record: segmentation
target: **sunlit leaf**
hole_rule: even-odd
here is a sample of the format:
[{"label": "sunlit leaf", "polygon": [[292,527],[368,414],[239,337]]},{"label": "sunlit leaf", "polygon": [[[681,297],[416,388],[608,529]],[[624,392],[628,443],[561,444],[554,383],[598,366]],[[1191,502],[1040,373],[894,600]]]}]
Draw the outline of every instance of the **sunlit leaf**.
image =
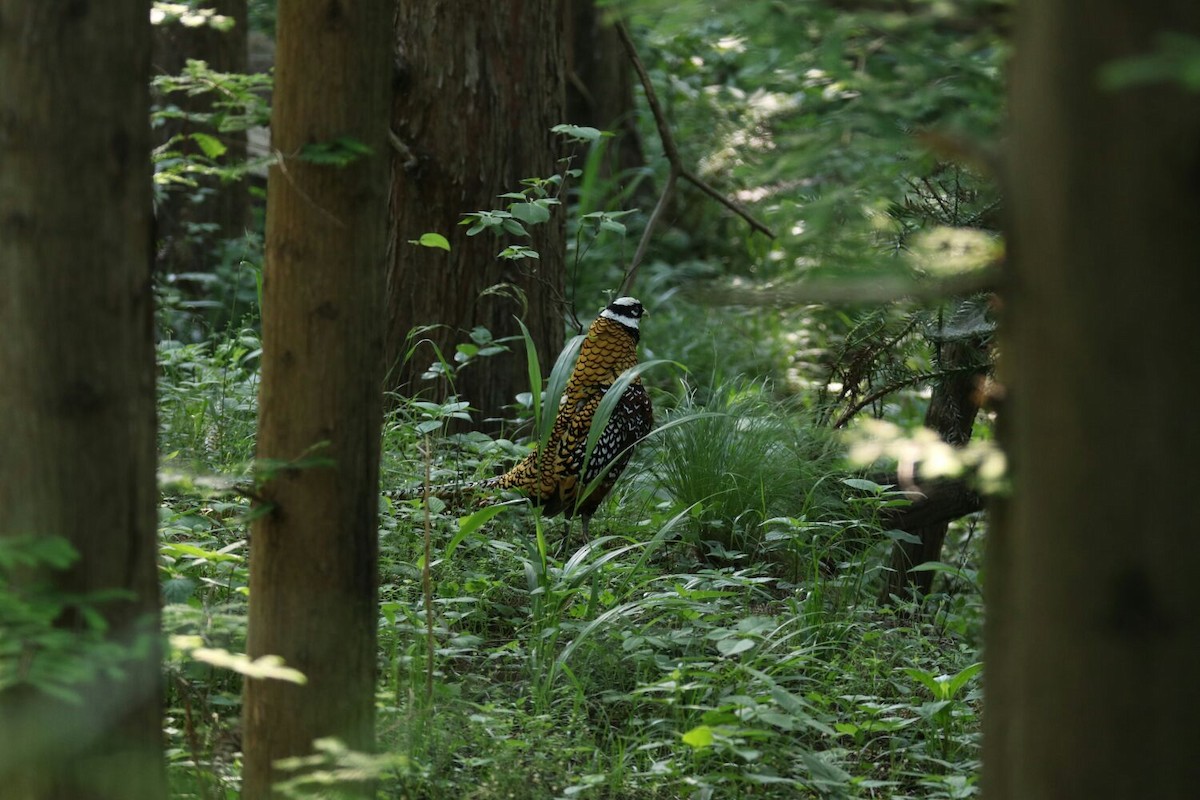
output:
[{"label": "sunlit leaf", "polygon": [[227,152],[227,146],[216,137],[205,133],[197,132],[191,134],[191,138],[201,149],[205,156],[214,160]]},{"label": "sunlit leaf", "polygon": [[437,233],[430,232],[422,234],[417,240],[410,240],[410,243],[414,243],[424,247],[443,249],[450,252],[451,248],[448,239],[444,236]]},{"label": "sunlit leaf", "polygon": [[273,679],[301,685],[307,684],[307,677],[298,670],[286,666],[282,657],[275,655],[266,655],[252,660],[247,654],[231,653],[225,649],[200,647],[191,651],[191,657],[198,661],[220,668],[227,669],[253,679]]},{"label": "sunlit leaf", "polygon": [[682,734],[682,741],[697,750],[712,746],[714,740],[713,729],[707,725],[700,725]]},{"label": "sunlit leaf", "polygon": [[610,132],[600,130],[594,127],[573,125],[569,124],[558,124],[551,128],[552,132],[563,135],[572,140],[582,142],[594,142],[603,137],[610,137],[614,135]]}]

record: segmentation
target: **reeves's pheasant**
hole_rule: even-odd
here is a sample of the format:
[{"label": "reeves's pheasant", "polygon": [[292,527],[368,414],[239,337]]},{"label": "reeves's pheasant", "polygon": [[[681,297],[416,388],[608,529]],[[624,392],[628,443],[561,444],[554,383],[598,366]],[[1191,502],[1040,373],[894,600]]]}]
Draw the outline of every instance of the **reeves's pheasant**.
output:
[{"label": "reeves's pheasant", "polygon": [[[592,423],[603,398],[622,373],[637,365],[637,347],[644,308],[636,298],[622,297],[613,300],[590,326],[560,403],[544,454],[536,449],[504,474],[475,483],[431,488],[431,496],[460,496],[488,490],[519,492],[551,515],[561,513],[569,519],[578,513],[586,539],[589,520],[629,463],[633,447],[652,430],[653,412],[651,402],[639,376],[628,385],[588,457],[587,445]],[[421,489],[387,493],[390,497],[410,498],[422,495]],[[580,495],[602,474],[600,481],[585,497]]]}]

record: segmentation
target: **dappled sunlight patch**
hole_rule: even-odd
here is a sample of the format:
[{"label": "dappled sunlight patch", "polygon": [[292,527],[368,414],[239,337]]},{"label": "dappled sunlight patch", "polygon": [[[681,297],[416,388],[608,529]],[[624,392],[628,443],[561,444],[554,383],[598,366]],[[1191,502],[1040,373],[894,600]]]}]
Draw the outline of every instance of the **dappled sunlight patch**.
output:
[{"label": "dappled sunlight patch", "polygon": [[929,478],[956,477],[970,474],[985,492],[996,492],[1003,489],[1007,473],[1007,461],[1004,453],[994,440],[975,440],[962,447],[955,447],[945,442],[936,432],[924,427],[909,431],[893,423],[883,420],[863,418],[846,431],[844,437],[849,447],[848,459],[859,466],[870,466],[882,461],[896,464],[901,476]]},{"label": "dappled sunlight patch", "polygon": [[299,670],[286,666],[284,659],[277,655],[265,655],[253,660],[245,653],[232,653],[222,648],[205,647],[201,637],[192,635],[172,635],[169,641],[173,650],[199,662],[222,669],[226,669],[252,679],[273,679],[301,685],[307,684],[307,677]]},{"label": "dappled sunlight patch", "polygon": [[939,226],[921,232],[913,236],[909,245],[909,258],[915,268],[934,274],[949,274],[982,269],[994,265],[1003,255],[1003,245],[995,234],[976,229]]}]

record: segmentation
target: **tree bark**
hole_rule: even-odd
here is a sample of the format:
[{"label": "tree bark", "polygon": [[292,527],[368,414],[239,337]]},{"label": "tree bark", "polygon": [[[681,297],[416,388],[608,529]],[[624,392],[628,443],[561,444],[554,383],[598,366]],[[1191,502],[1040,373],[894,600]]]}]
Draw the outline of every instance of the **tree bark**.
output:
[{"label": "tree bark", "polygon": [[[986,371],[986,360],[979,357],[979,342],[964,340],[941,344],[940,366],[948,370],[980,363],[979,371],[954,372],[935,385],[925,419],[925,426],[938,433],[944,441],[957,447],[965,446],[970,439],[975,419],[980,408],[978,382]],[[899,527],[919,538],[918,542],[898,541],[893,545],[890,571],[879,595],[879,603],[890,603],[893,596],[920,599],[931,591],[935,573],[928,571],[912,571],[914,566],[939,560],[951,518],[919,523],[910,521],[907,527]]]},{"label": "tree bark", "polygon": [[[984,510],[983,497],[971,487],[964,478],[942,478],[921,483],[916,489],[919,493],[910,505],[886,509],[883,514],[881,523],[888,528],[912,532],[937,525],[945,525],[970,514]],[[899,480],[896,474],[871,478],[877,483],[888,485],[898,485]]]},{"label": "tree bark", "polygon": [[616,138],[607,147],[607,153],[601,168],[601,176],[607,177],[645,166],[646,162],[635,120],[634,81],[632,65],[608,16],[593,0],[565,0],[565,57],[567,78],[566,91],[566,120],[572,124],[590,126],[616,134]]},{"label": "tree bark", "polygon": [[[436,394],[443,389],[419,378],[436,358],[434,347],[424,343],[408,358],[409,347],[427,338],[452,362],[455,348],[476,325],[486,327],[496,339],[520,334],[514,316],[524,317],[544,365],[553,361],[563,346],[564,209],[556,209],[550,222],[530,228],[531,240],[500,239],[488,232],[469,238],[460,222],[465,213],[508,206],[499,194],[519,190],[522,178],[548,178],[560,171],[558,138],[549,129],[565,121],[560,9],[555,0],[512,0],[502,3],[465,3],[442,0],[417,0],[398,4],[395,26],[398,53],[392,126],[399,143],[394,159],[391,207],[393,252],[389,268],[387,336],[388,387],[407,395]],[[456,379],[455,391],[480,411],[483,419],[500,416],[519,392],[529,391],[523,347],[518,343],[510,352],[465,368]],[[497,259],[497,253],[513,242],[538,250],[541,259],[518,262]],[[428,231],[443,234],[450,240],[451,252],[408,244]],[[497,284],[512,284],[527,298],[527,308],[507,296],[482,294]],[[443,325],[409,340],[410,330],[423,325]]]},{"label": "tree bark", "polygon": [[[263,357],[258,457],[280,466],[268,472],[260,493],[267,506],[252,530],[248,648],[250,656],[278,655],[307,676],[306,686],[271,680],[248,680],[245,690],[243,798],[271,798],[275,759],[309,753],[314,738],[336,736],[356,751],[373,748],[377,602],[377,511],[383,339],[382,319],[386,236],[388,81],[390,62],[390,3],[281,3],[278,18],[277,78],[272,123],[272,147],[286,158],[269,175],[263,310]],[[306,145],[331,142],[342,137],[354,139],[371,149],[344,166],[315,163],[299,154]]]},{"label": "tree bark", "polygon": [[1200,286],[1200,236],[1200,96],[1167,79],[1113,91],[1102,87],[1098,75],[1106,63],[1156,50],[1160,31],[1200,37],[1200,4],[1187,0],[1141,5],[1105,0],[1089,4],[1086,13],[1064,0],[1020,4],[1011,88],[1010,261],[1001,377],[1007,388],[1005,439],[1011,462],[1012,494],[989,546],[987,707],[984,748],[984,792],[992,800],[1007,798],[1192,797],[1200,783],[1200,762],[1194,756],[1194,720],[1200,710],[1200,584],[1194,575],[1200,552],[1186,500],[1194,490],[1200,433],[1181,401],[1182,388],[1200,385],[1193,313]]},{"label": "tree bark", "polygon": [[[157,267],[177,272],[210,272],[213,245],[221,241],[244,236],[249,214],[249,195],[245,182],[223,183],[216,178],[200,177],[196,188],[174,187],[166,192],[156,211]],[[204,60],[212,70],[229,73],[245,72],[247,68],[247,0],[205,0],[203,6],[237,21],[231,30],[222,31],[210,26],[186,26],[176,23],[155,26],[152,67],[156,74],[174,75],[182,73],[188,59]],[[193,120],[169,120],[155,130],[155,146],[179,134],[204,133],[218,137],[229,149],[222,158],[223,163],[235,164],[246,159],[246,132],[221,132]],[[176,94],[158,101],[175,105],[185,112],[201,114],[212,112],[214,95],[208,93],[195,96]],[[201,149],[192,141],[185,140],[178,147],[184,154],[199,154]],[[199,232],[212,225],[212,231]]]},{"label": "tree bark", "polygon": [[[46,583],[59,599],[119,589],[128,597],[94,604],[107,626],[107,641],[128,648],[122,675],[103,674],[72,686],[83,702],[67,703],[20,683],[0,692],[0,795],[20,799],[148,800],[166,796],[162,744],[156,529],[155,445],[148,94],[150,30],[146,3],[125,0],[103,4],[0,2],[0,331],[0,537],[64,537],[80,555],[65,571],[34,565],[12,581],[17,591]],[[77,602],[69,602],[54,626],[74,632],[90,627]],[[26,668],[46,656],[29,642]],[[89,672],[87,654],[75,666]]]}]

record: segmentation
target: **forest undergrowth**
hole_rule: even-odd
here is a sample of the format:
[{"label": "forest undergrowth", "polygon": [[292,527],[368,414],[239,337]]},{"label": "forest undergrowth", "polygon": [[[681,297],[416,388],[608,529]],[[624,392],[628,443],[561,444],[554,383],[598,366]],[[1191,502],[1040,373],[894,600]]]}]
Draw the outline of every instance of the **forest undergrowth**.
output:
[{"label": "forest undergrowth", "polygon": [[[981,365],[943,362],[944,345],[970,341],[984,360],[994,323],[980,298],[929,295],[948,254],[992,259],[999,199],[986,173],[928,145],[923,130],[950,131],[949,143],[990,135],[1001,118],[1004,41],[991,25],[946,25],[940,8],[906,14],[851,13],[817,4],[755,3],[706,17],[677,4],[645,3],[639,41],[687,163],[764,217],[776,239],[748,235],[743,222],[695,192],[679,192],[633,290],[650,311],[640,346],[642,361],[670,361],[645,373],[658,425],[593,521],[590,542],[573,526],[518,505],[488,517],[441,503],[380,501],[376,754],[355,753],[323,740],[285,788],[291,797],[333,796],[339,783],[374,778],[382,798],[498,798],[963,798],[979,793],[982,609],[979,568],[983,521],[971,516],[952,525],[928,596],[879,603],[893,544],[913,534],[885,529],[884,511],[907,501],[845,461],[836,430],[856,414],[918,429],[939,379]],[[255,309],[260,242],[250,241],[212,266],[225,293],[199,316],[176,286],[160,287],[159,442],[164,489],[160,512],[160,560],[169,650],[167,735],[173,796],[209,800],[239,793],[241,682],[279,673],[245,658],[249,503],[207,488],[252,476],[260,346]],[[382,489],[492,476],[528,452],[533,386],[514,402],[500,435],[467,432],[471,398],[390,398],[383,431]],[[587,158],[563,206],[567,226],[568,294],[581,321],[620,279],[654,200],[645,190],[665,169],[655,124],[643,107],[635,120],[649,167],[599,179],[600,149]],[[443,379],[513,345],[475,331],[435,374]],[[865,302],[853,294],[880,276],[935,298],[927,302]],[[785,290],[808,281],[851,298],[821,307]]]},{"label": "forest undergrowth", "polygon": [[[653,384],[659,427],[595,519],[590,542],[574,527],[526,508],[507,509],[480,525],[470,512],[433,501],[429,517],[432,626],[422,590],[427,512],[420,501],[382,502],[380,517],[380,583],[377,718],[381,755],[355,754],[328,741],[288,790],[296,796],[325,796],[339,781],[374,775],[382,797],[474,798],[969,797],[978,791],[981,612],[973,522],[952,530],[943,586],[920,604],[877,605],[876,596],[894,533],[880,531],[879,512],[899,500],[893,490],[856,477],[840,459],[838,446],[796,402],[783,402],[762,382],[726,380],[700,391],[673,375]],[[170,656],[167,669],[169,755],[174,797],[235,798],[240,768],[240,682],[255,672],[245,659],[249,506],[243,500],[168,485],[160,509],[160,562]],[[164,473],[246,475],[252,459],[258,348],[255,334],[248,329],[213,343],[160,345],[160,440]],[[526,450],[523,441],[444,431],[447,420],[468,412],[454,400],[445,404],[399,402],[385,421],[383,477],[387,489],[419,482],[427,464],[434,476],[490,475]],[[671,328],[669,304],[656,324]]]}]

